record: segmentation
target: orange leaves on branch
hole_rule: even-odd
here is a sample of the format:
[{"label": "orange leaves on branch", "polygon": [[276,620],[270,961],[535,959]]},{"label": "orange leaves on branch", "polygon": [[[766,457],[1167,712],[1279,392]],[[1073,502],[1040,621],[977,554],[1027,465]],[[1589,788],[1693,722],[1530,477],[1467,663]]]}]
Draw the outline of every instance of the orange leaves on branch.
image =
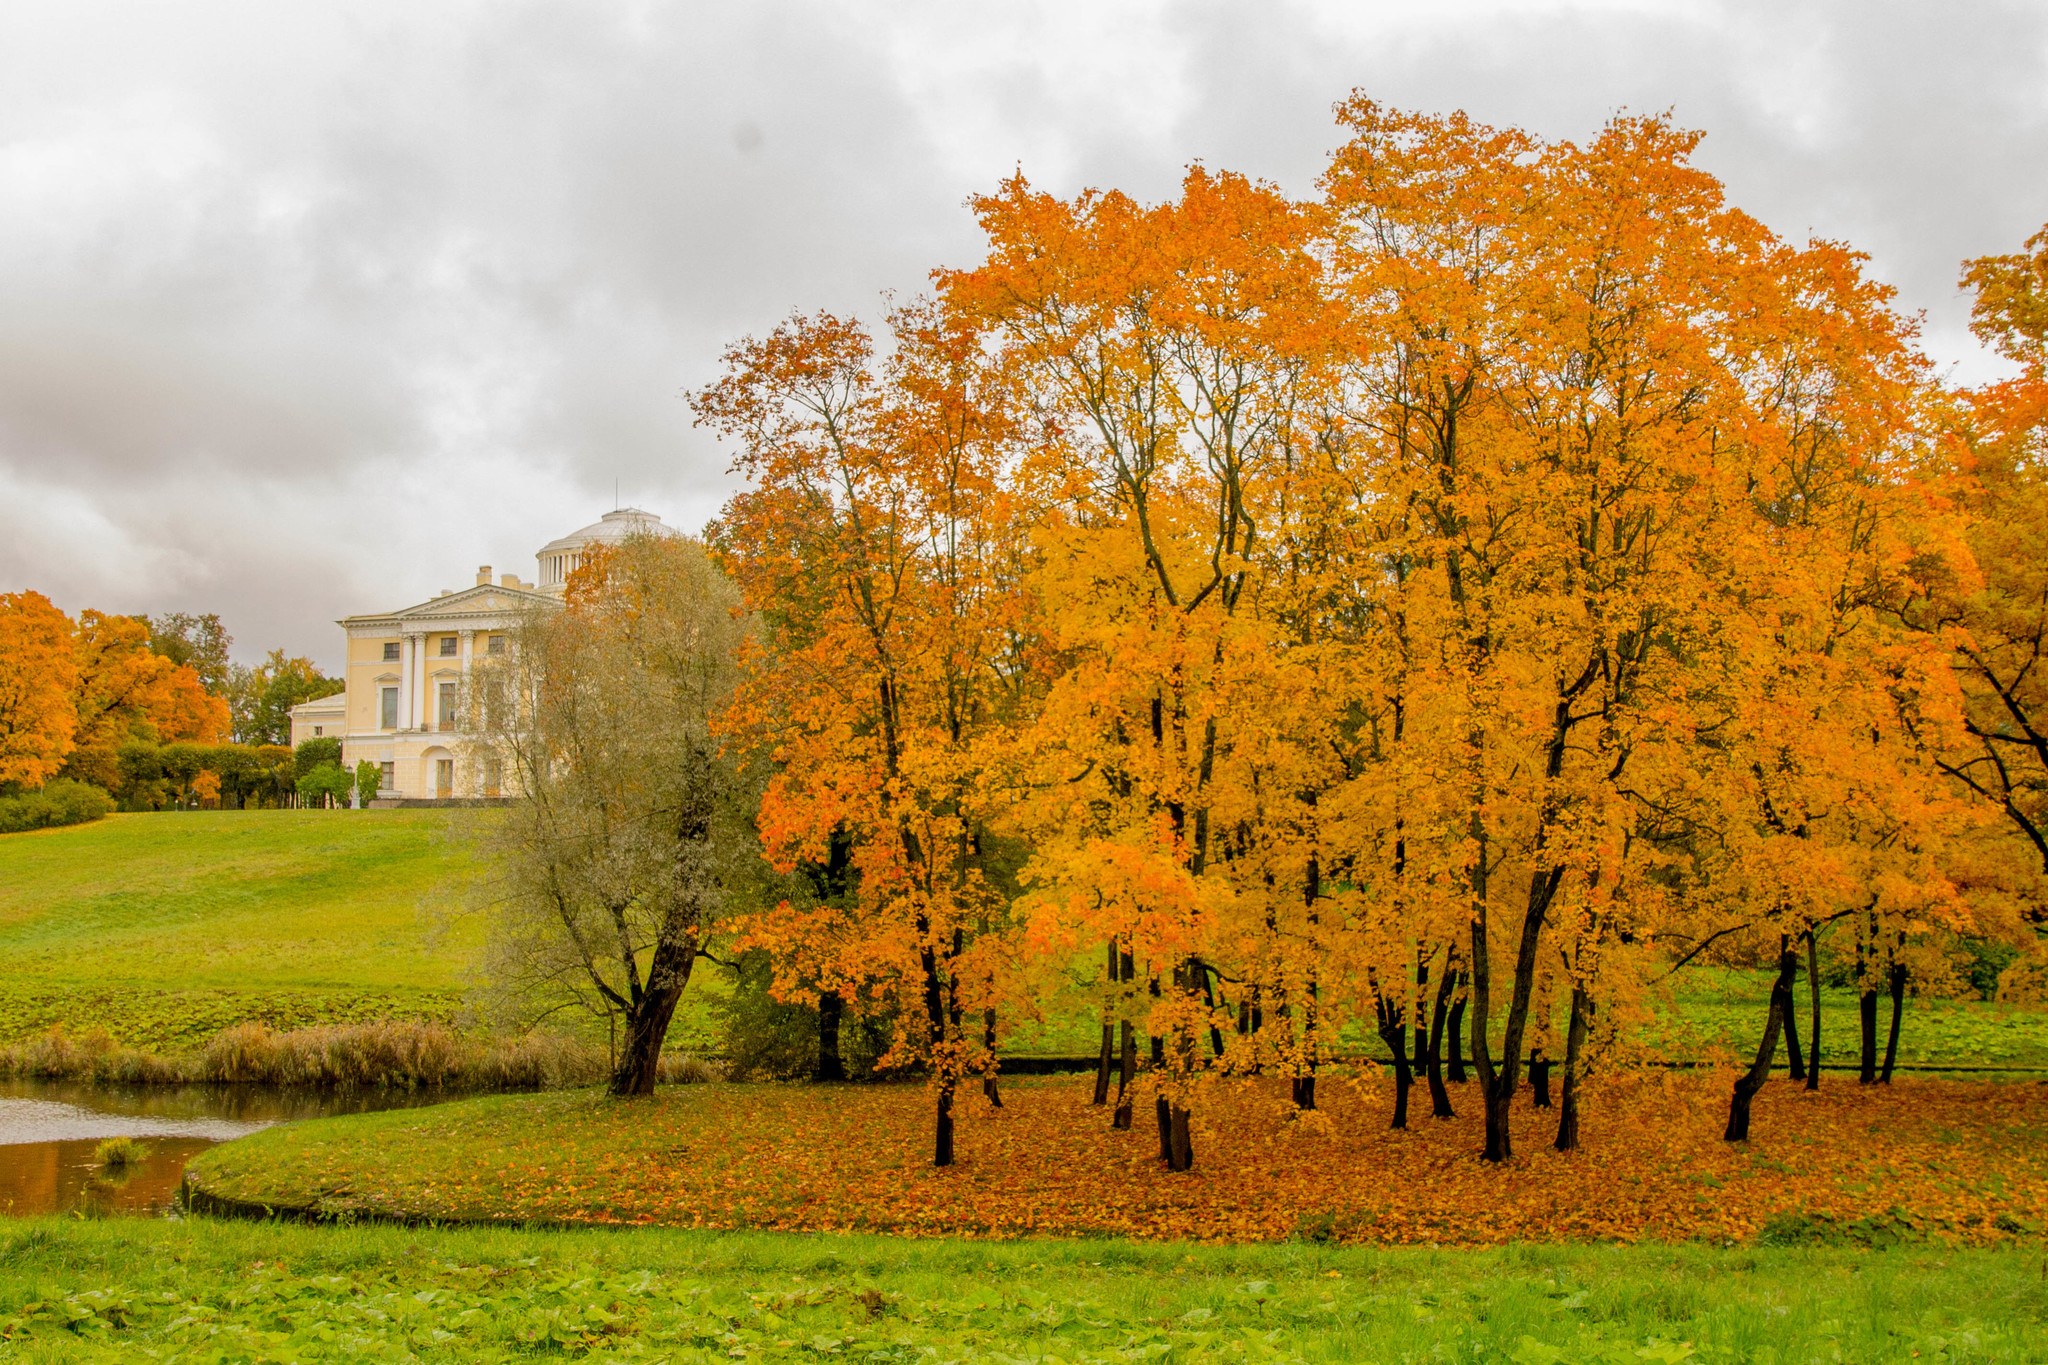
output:
[{"label": "orange leaves on branch", "polygon": [[57,773],[72,748],[76,719],[73,696],[77,675],[70,620],[38,592],[0,593],[0,782],[38,786]]}]

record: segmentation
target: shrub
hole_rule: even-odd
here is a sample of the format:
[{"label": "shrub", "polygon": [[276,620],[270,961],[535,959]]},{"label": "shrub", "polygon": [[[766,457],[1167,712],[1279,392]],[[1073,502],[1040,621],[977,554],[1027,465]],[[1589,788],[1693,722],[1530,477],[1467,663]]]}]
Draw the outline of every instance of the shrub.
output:
[{"label": "shrub", "polygon": [[39,790],[8,797],[0,797],[0,833],[77,824],[99,819],[115,809],[113,799],[99,787],[60,778],[49,783]]},{"label": "shrub", "polygon": [[378,764],[369,760],[362,760],[355,766],[355,789],[362,807],[367,808],[376,797],[381,787],[381,769]]},{"label": "shrub", "polygon": [[131,1166],[140,1164],[149,1156],[150,1148],[148,1144],[133,1136],[115,1136],[100,1141],[95,1147],[92,1160],[96,1166],[111,1170],[123,1170]]},{"label": "shrub", "polygon": [[[770,994],[773,964],[767,953],[755,949],[740,956],[730,997],[715,1006],[727,1075],[734,1079],[807,1079],[816,1073],[820,1041],[820,1017],[814,1001],[778,1001]],[[892,1019],[868,1003],[855,999],[846,1002],[840,1028],[840,1053],[848,1078],[869,1079],[876,1074],[876,1062],[889,1050],[892,1034]]]},{"label": "shrub", "polygon": [[303,804],[316,807],[324,804],[322,798],[332,796],[337,804],[345,805],[356,780],[337,764],[329,763],[316,767],[297,779],[296,789]]},{"label": "shrub", "polygon": [[318,768],[329,766],[340,767],[342,759],[341,740],[333,735],[306,739],[293,749],[294,777],[301,779]]}]

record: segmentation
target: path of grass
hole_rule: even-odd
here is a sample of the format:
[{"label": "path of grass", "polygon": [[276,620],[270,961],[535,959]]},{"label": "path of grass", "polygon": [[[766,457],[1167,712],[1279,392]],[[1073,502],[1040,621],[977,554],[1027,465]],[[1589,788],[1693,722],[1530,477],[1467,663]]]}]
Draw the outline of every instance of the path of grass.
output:
[{"label": "path of grass", "polygon": [[1848,1361],[2015,1362],[2048,1360],[2048,1295],[2033,1251],[1521,1247],[1477,1253],[1296,1246],[1246,1248],[1150,1246],[1121,1242],[900,1242],[878,1237],[658,1232],[417,1231],[178,1222],[0,1222],[0,1358],[25,1361],[489,1361],[613,1356],[654,1361],[1125,1362],[1517,1362],[1521,1365]]},{"label": "path of grass", "polygon": [[666,1089],[651,1100],[617,1101],[589,1090],[468,1100],[424,1110],[298,1123],[225,1144],[196,1158],[187,1176],[199,1190],[231,1201],[324,1213],[454,1221],[506,1220],[1012,1236],[1046,1234],[1263,1242],[1307,1235],[1362,1242],[1488,1245],[1510,1240],[1762,1240],[1793,1238],[2039,1240],[2048,1216],[2048,1086],[1912,1081],[1886,1088],[1833,1085],[1812,1096],[1780,1081],[1759,1096],[1750,1144],[1722,1142],[1727,1077],[1617,1077],[1589,1093],[1582,1151],[1553,1151],[1554,1111],[1515,1106],[1515,1161],[1502,1169],[1484,1165],[1475,1090],[1460,1087],[1457,1120],[1430,1120],[1425,1097],[1412,1131],[1389,1132],[1386,1084],[1324,1082],[1318,1115],[1295,1121],[1277,1084],[1214,1086],[1197,1100],[1196,1170],[1177,1176],[1162,1168],[1148,1099],[1134,1131],[1113,1132],[1106,1111],[1089,1106],[1086,1078],[1027,1078],[1008,1083],[999,1112],[972,1092],[961,1100],[957,1165],[942,1171],[929,1166],[930,1093],[919,1085],[813,1086],[716,1084]]}]

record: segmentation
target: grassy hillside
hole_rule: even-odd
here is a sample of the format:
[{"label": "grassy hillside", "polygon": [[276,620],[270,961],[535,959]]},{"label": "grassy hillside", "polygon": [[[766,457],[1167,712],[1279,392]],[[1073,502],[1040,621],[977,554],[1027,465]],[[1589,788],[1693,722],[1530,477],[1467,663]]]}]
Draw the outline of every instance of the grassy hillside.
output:
[{"label": "grassy hillside", "polygon": [[447,1016],[460,1000],[460,973],[474,955],[478,927],[459,911],[475,874],[462,823],[491,816],[469,811],[229,811],[116,815],[86,826],[0,836],[0,1042],[62,1024],[73,1032],[99,1026],[132,1045],[165,1049],[193,1045],[233,1021],[259,1017],[283,1026],[370,1018]]}]

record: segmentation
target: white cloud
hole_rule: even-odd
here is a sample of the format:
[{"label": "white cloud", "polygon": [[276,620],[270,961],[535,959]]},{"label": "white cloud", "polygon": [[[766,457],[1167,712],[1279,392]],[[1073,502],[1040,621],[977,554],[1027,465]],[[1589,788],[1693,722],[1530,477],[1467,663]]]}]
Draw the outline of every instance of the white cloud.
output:
[{"label": "white cloud", "polygon": [[1335,142],[1329,107],[1356,86],[1391,103],[1523,124],[1545,137],[1584,137],[1617,109],[1664,110],[1709,134],[1700,154],[1737,201],[1789,236],[1818,232],[1863,246],[1908,308],[1928,310],[1930,351],[1970,378],[1994,369],[1967,335],[1953,280],[1961,257],[2011,248],[2048,217],[2048,16],[2021,5],[1650,3],[1261,4],[1200,0],[575,5],[562,0],[324,5],[197,0],[178,5],[21,0],[0,10],[0,589],[40,586],[74,608],[221,610],[245,658],[277,644],[335,662],[335,615],[411,601],[466,581],[478,562],[530,575],[532,549],[623,498],[699,526],[730,488],[723,455],[692,425],[681,392],[710,378],[721,345],[798,307],[872,312],[880,290],[917,291],[933,265],[972,263],[980,246],[963,200],[1019,166],[1048,189],[1114,184],[1148,199],[1170,194],[1189,160],[1248,171],[1305,193]]}]

